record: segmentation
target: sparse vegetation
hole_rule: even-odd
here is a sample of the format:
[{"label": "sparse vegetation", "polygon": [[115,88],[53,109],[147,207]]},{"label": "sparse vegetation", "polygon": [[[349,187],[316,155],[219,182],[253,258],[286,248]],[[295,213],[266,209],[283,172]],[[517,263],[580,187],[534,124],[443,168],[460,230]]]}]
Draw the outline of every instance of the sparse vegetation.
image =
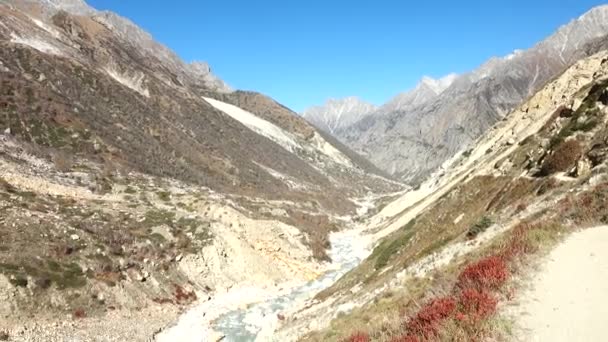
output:
[{"label": "sparse vegetation", "polygon": [[65,151],[59,150],[60,151],[56,151],[53,155],[53,162],[57,170],[61,172],[67,172],[71,171],[74,162],[73,161],[72,157]]},{"label": "sparse vegetation", "polygon": [[164,191],[159,191],[156,193],[159,199],[163,201],[168,202],[171,200],[171,196],[170,192]]},{"label": "sparse vegetation", "polygon": [[488,217],[487,216],[483,216],[480,221],[476,223],[470,227],[467,233],[467,237],[471,239],[475,238],[477,235],[483,232],[488,228],[493,225],[494,222]]},{"label": "sparse vegetation", "polygon": [[388,263],[389,259],[408,243],[413,236],[415,232],[411,229],[415,223],[415,218],[400,230],[402,230],[399,237],[391,241],[384,241],[378,246],[374,250],[372,254],[371,259],[375,259],[375,269],[379,270],[385,267]]},{"label": "sparse vegetation", "polygon": [[540,172],[542,176],[547,176],[559,172],[567,171],[575,165],[576,161],[582,156],[582,148],[579,142],[573,139],[560,143],[552,153],[547,156],[543,162]]}]

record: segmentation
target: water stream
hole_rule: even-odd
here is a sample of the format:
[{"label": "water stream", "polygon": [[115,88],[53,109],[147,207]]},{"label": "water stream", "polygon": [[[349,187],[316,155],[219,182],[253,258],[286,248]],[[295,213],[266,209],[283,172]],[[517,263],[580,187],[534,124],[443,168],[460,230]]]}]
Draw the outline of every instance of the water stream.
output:
[{"label": "water stream", "polygon": [[360,263],[368,255],[367,244],[363,241],[359,230],[352,230],[333,234],[330,238],[332,247],[330,253],[333,268],[320,277],[292,290],[291,292],[251,306],[247,308],[229,312],[216,320],[213,329],[222,333],[225,337],[224,341],[233,342],[249,342],[257,339],[266,341],[265,334],[271,333],[273,328],[279,323],[278,315],[287,310],[310,299],[320,291],[330,286],[340,277]]}]

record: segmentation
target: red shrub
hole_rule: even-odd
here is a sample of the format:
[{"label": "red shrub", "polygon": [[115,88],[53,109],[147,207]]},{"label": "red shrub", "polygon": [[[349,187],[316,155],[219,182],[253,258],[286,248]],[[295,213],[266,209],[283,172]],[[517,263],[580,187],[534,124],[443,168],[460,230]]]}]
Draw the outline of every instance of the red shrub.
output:
[{"label": "red shrub", "polygon": [[403,335],[401,336],[392,338],[391,341],[392,342],[420,342],[420,340],[418,337],[411,335]]},{"label": "red shrub", "polygon": [[489,293],[483,290],[479,291],[475,289],[464,289],[460,296],[460,302],[462,311],[461,315],[457,315],[457,319],[467,321],[475,322],[487,318],[493,314],[496,310],[497,300]]},{"label": "red shrub", "polygon": [[196,300],[197,298],[196,293],[193,291],[187,292],[189,291],[184,290],[184,288],[178,285],[174,284],[175,291],[174,292],[175,303],[178,304],[188,304]]},{"label": "red shrub", "polygon": [[506,282],[509,274],[506,263],[504,261],[500,256],[490,256],[466,267],[460,275],[458,279],[458,287],[462,289],[468,288],[487,289],[497,289]]},{"label": "red shrub", "polygon": [[344,340],[342,341],[345,342],[370,342],[371,340],[370,336],[367,333],[363,332],[356,332]]},{"label": "red shrub", "polygon": [[450,296],[433,300],[421,308],[417,314],[407,322],[406,327],[409,333],[426,338],[436,336],[439,330],[441,323],[452,315],[456,308],[456,300]]},{"label": "red shrub", "polygon": [[73,314],[73,317],[79,319],[85,318],[87,316],[85,310],[81,308],[79,308],[75,310]]},{"label": "red shrub", "polygon": [[516,212],[518,213],[523,211],[526,210],[528,206],[527,203],[522,202],[518,204],[516,208]]}]

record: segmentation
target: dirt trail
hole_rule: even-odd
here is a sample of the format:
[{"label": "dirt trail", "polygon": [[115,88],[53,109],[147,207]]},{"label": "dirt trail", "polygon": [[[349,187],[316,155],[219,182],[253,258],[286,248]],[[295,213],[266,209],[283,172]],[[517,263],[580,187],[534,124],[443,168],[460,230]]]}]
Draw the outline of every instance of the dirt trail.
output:
[{"label": "dirt trail", "polygon": [[550,253],[538,272],[532,279],[532,287],[524,293],[520,305],[517,322],[521,329],[516,340],[527,341],[606,341],[608,334],[608,226],[602,226],[574,233]]}]

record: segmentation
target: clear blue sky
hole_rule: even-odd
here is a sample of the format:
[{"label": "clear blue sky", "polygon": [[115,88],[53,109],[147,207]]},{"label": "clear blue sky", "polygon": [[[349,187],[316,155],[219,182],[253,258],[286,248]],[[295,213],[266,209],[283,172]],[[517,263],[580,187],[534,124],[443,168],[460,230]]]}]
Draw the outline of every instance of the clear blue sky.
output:
[{"label": "clear blue sky", "polygon": [[235,88],[262,92],[297,111],[332,98],[355,95],[378,105],[396,94],[412,87],[423,74],[438,77],[451,72],[461,73],[471,70],[490,57],[505,55],[518,48],[528,48],[574,18],[603,2],[591,0],[404,1],[400,0],[353,1],[337,0],[232,0],[179,0],[173,1],[87,0],[95,8],[111,10],[129,18],[148,31],[158,40],[174,50],[187,61],[196,60],[208,61],[215,73]]}]

